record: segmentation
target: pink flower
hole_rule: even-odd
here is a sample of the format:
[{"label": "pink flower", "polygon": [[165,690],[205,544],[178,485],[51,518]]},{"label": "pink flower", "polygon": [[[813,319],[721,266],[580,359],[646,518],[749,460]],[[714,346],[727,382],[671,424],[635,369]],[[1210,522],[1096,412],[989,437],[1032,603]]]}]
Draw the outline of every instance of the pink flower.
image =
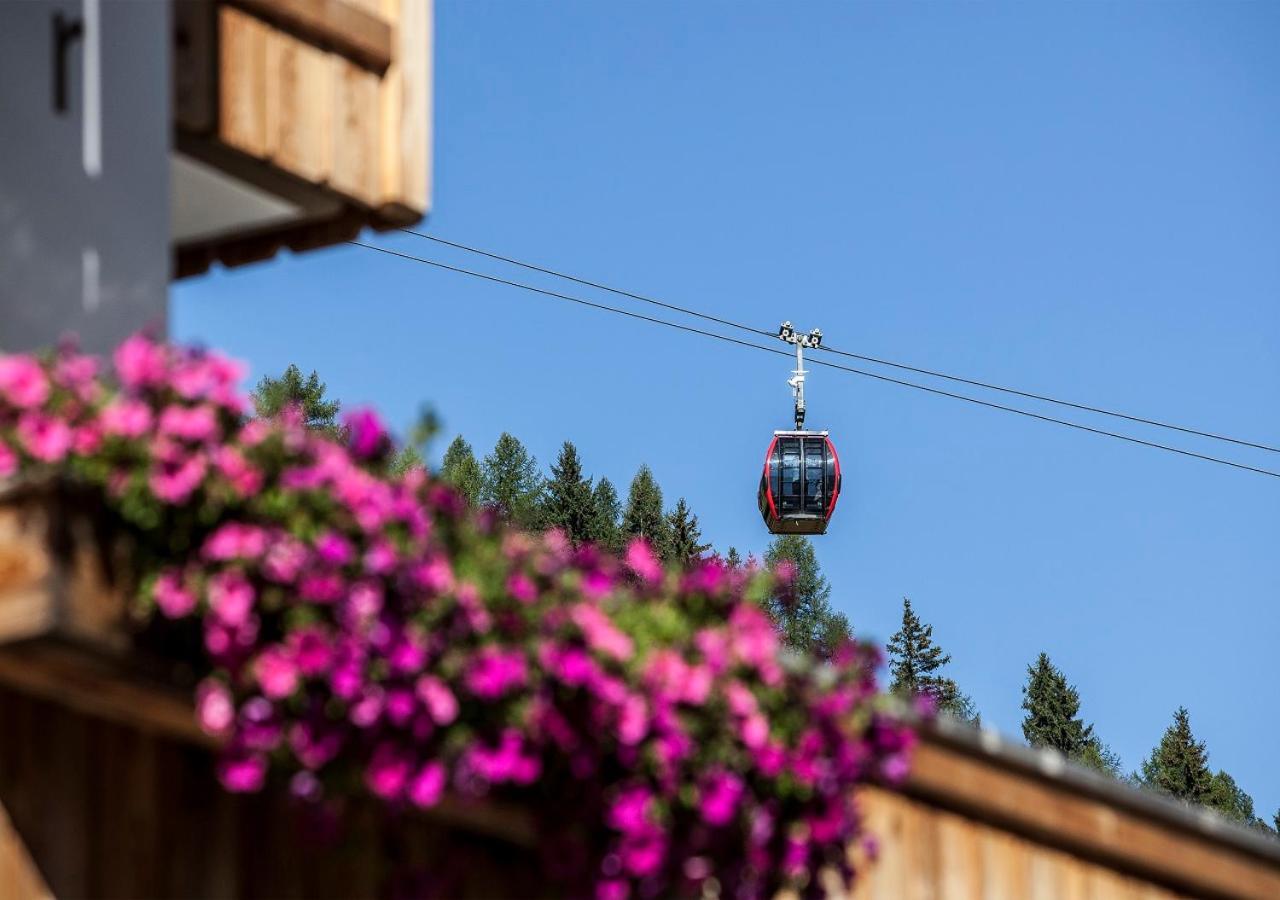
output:
[{"label": "pink flower", "polygon": [[349,445],[357,458],[370,458],[383,449],[388,441],[386,431],[376,413],[367,409],[357,409],[346,414],[344,421],[349,433]]},{"label": "pink flower", "polygon": [[254,668],[257,680],[265,696],[272,699],[283,699],[295,693],[299,684],[299,672],[296,663],[284,649],[277,646],[269,646],[258,655]]},{"label": "pink flower", "polygon": [[649,812],[654,798],[652,793],[647,787],[637,786],[622,791],[610,806],[606,814],[606,823],[619,832],[630,833],[641,831],[650,824]]},{"label": "pink flower", "polygon": [[63,459],[71,448],[73,436],[71,429],[65,422],[40,413],[28,412],[20,417],[17,427],[17,436],[29,454],[38,460],[45,462],[57,462]]},{"label": "pink flower", "polygon": [[372,793],[384,799],[396,799],[404,793],[412,771],[412,761],[395,745],[384,741],[375,748],[365,772],[365,782]]},{"label": "pink flower", "polygon": [[635,538],[627,547],[625,559],[626,563],[637,576],[645,583],[651,586],[658,584],[662,580],[663,570],[660,562],[647,541],[642,538]]},{"label": "pink flower", "polygon": [[202,482],[206,471],[205,457],[195,454],[183,461],[161,463],[150,475],[149,484],[154,494],[163,501],[174,504],[180,503],[186,500]]},{"label": "pink flower", "polygon": [[618,722],[618,739],[621,744],[628,746],[633,746],[639,743],[649,731],[648,707],[643,698],[638,696],[629,696],[623,704]]},{"label": "pink flower", "polygon": [[18,467],[18,456],[5,444],[0,441],[0,478],[4,478],[9,476],[16,472]]},{"label": "pink flower", "polygon": [[122,384],[127,388],[136,389],[162,383],[165,379],[167,370],[167,359],[165,349],[141,334],[136,334],[128,339],[118,347],[113,356],[115,367]]},{"label": "pink flower", "polygon": [[419,808],[428,808],[437,804],[442,796],[445,784],[445,771],[443,765],[438,762],[430,762],[423,766],[413,777],[409,784],[408,795],[411,802]]},{"label": "pink flower", "polygon": [[630,896],[630,885],[625,881],[618,879],[606,879],[598,882],[596,886],[596,900],[627,900]]},{"label": "pink flower", "polygon": [[235,710],[229,690],[222,682],[211,679],[204,679],[197,688],[196,697],[196,706],[197,718],[201,728],[210,735],[221,736],[227,734],[235,720]]},{"label": "pink flower", "polygon": [[238,627],[246,623],[252,610],[255,597],[255,593],[251,584],[239,572],[221,572],[211,577],[208,590],[210,607],[219,620],[232,627]]},{"label": "pink flower", "polygon": [[217,763],[217,774],[220,781],[227,790],[233,793],[249,793],[259,791],[264,784],[267,767],[266,759],[262,754],[240,751],[225,755]]},{"label": "pink flower", "polygon": [[572,620],[581,628],[588,645],[595,649],[620,661],[626,661],[632,656],[634,649],[631,639],[617,628],[608,617],[596,607],[583,603],[574,607],[571,613]]},{"label": "pink flower", "polygon": [[702,785],[700,793],[700,813],[704,821],[711,825],[717,826],[726,824],[733,818],[744,789],[741,779],[732,773],[722,772],[713,775]]},{"label": "pink flower", "polygon": [[263,566],[263,571],[267,578],[278,583],[287,584],[295,580],[308,559],[308,551],[302,543],[287,535],[278,535],[267,550]]},{"label": "pink flower", "polygon": [[31,409],[41,406],[49,398],[50,388],[48,380],[38,362],[30,356],[20,355],[0,356],[0,393],[14,406],[20,409]]},{"label": "pink flower", "polygon": [[212,408],[207,406],[189,407],[170,405],[161,412],[158,429],[162,435],[199,443],[205,442],[214,437],[217,431],[217,420]]},{"label": "pink flower", "polygon": [[520,602],[527,605],[533,603],[537,597],[537,588],[533,581],[523,572],[515,572],[507,580],[506,587],[507,593]]},{"label": "pink flower", "polygon": [[227,522],[207,538],[202,550],[202,554],[206,560],[221,561],[236,559],[258,559],[266,551],[267,539],[266,533],[260,528],[235,522]]},{"label": "pink flower", "polygon": [[661,866],[665,858],[667,849],[667,840],[665,834],[656,827],[626,835],[619,846],[619,854],[623,868],[635,876],[642,878],[652,874]]},{"label": "pink flower", "polygon": [[176,572],[170,570],[164,572],[157,578],[153,588],[153,597],[158,607],[164,615],[170,618],[180,618],[190,614],[195,608],[197,600],[194,594],[183,586],[182,580]]},{"label": "pink flower", "polygon": [[446,592],[452,589],[454,583],[452,567],[447,559],[442,556],[435,556],[414,569],[414,577],[418,584],[432,594],[438,594]]},{"label": "pink flower", "polygon": [[237,495],[244,498],[254,495],[261,489],[263,482],[262,472],[247,461],[241,453],[231,447],[223,446],[216,449],[213,456],[215,467],[226,478]]},{"label": "pink flower", "polygon": [[486,647],[478,652],[466,673],[466,684],[471,693],[482,699],[491,700],[499,698],[511,689],[524,686],[527,676],[524,654],[517,650],[503,651],[493,647]]},{"label": "pink flower", "polygon": [[287,644],[300,673],[306,677],[314,677],[326,673],[333,665],[335,654],[331,643],[320,626],[307,626],[292,632],[287,639]]},{"label": "pink flower", "polygon": [[346,565],[354,557],[354,551],[350,541],[334,531],[327,531],[316,540],[315,547],[317,555],[324,561],[336,566]]},{"label": "pink flower", "polygon": [[128,438],[139,437],[150,429],[153,420],[150,408],[140,401],[119,397],[110,402],[101,412],[100,418],[105,434]]}]

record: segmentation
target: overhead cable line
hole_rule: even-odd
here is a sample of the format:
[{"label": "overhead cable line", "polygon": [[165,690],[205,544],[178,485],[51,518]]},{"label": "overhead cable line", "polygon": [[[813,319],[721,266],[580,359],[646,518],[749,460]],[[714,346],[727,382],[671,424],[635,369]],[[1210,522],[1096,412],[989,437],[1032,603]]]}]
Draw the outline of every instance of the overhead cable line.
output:
[{"label": "overhead cable line", "polygon": [[[1233,444],[1280,454],[1278,447],[1075,402],[885,359],[838,349],[824,344],[819,349],[836,355],[1024,398]],[[407,228],[399,228],[402,232],[440,244],[621,296],[768,338],[777,337],[775,332],[755,328],[748,325],[572,275],[532,263]]]},{"label": "overhead cable line", "polygon": [[[813,364],[1006,412],[1192,458],[1279,478],[1280,473],[1244,464],[1032,412],[828,361],[810,359]],[[413,262],[515,288],[557,299],[741,346],[791,358],[791,353],[776,347],[771,347],[611,306],[484,273],[409,254],[356,240],[350,239],[347,243]]]}]

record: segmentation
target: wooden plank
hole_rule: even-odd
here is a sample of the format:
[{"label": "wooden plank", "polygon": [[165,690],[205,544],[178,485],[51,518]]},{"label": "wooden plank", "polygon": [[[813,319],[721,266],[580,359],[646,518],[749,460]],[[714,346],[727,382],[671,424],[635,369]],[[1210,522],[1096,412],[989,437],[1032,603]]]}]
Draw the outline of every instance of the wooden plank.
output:
[{"label": "wooden plank", "polygon": [[332,103],[334,88],[331,80],[333,71],[328,54],[281,31],[270,29],[267,34],[266,63],[268,75],[266,115],[266,154],[277,166],[316,185],[326,182],[332,169]]},{"label": "wooden plank", "polygon": [[175,128],[196,133],[210,133],[216,128],[216,41],[217,21],[214,3],[210,0],[182,0],[171,5],[174,37],[173,44],[174,59],[172,67],[173,89],[172,100]]},{"label": "wooden plank", "polygon": [[1190,893],[1250,900],[1272,900],[1280,895],[1280,869],[1233,847],[1112,806],[1026,775],[1004,770],[990,762],[924,740],[918,747],[906,793],[1058,848],[1086,856],[1166,884],[1177,885]]},{"label": "wooden plank", "polygon": [[938,821],[940,862],[939,897],[943,900],[972,900],[982,895],[982,859],[979,838],[980,826],[959,816],[944,812],[935,812]]},{"label": "wooden plank", "polygon": [[396,48],[394,58],[379,86],[381,114],[381,147],[379,216],[386,224],[401,226],[412,224],[421,219],[430,208],[431,176],[433,29],[432,0],[381,0],[386,17],[396,23]]},{"label": "wooden plank", "polygon": [[331,50],[376,73],[381,73],[390,65],[394,52],[393,30],[389,22],[379,14],[375,3],[361,3],[354,0],[230,0],[236,5],[255,16],[297,36],[320,48]]},{"label": "wooden plank", "polygon": [[53,900],[54,895],[45,881],[22,838],[13,825],[4,807],[0,803],[0,900]]},{"label": "wooden plank", "polygon": [[379,163],[380,120],[378,100],[378,80],[376,76],[339,57],[330,55],[329,63],[332,68],[334,86],[332,144],[333,165],[329,183],[331,187],[351,198],[371,207],[377,205],[379,192]]},{"label": "wooden plank", "polygon": [[267,146],[266,112],[267,106],[266,48],[268,29],[259,19],[224,5],[219,10],[219,138],[229,146],[255,157],[264,157]]}]

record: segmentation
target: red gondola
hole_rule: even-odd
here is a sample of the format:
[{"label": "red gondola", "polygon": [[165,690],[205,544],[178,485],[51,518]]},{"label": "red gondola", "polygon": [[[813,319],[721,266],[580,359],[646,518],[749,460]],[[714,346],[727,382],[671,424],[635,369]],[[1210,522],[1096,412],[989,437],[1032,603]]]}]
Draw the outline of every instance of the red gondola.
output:
[{"label": "red gondola", "polygon": [[838,499],[841,486],[840,463],[827,431],[775,431],[766,455],[758,492],[758,506],[769,531],[774,534],[825,534]]},{"label": "red gondola", "polygon": [[827,431],[804,430],[805,414],[803,348],[820,348],[822,335],[817,328],[807,334],[797,333],[789,322],[784,322],[777,337],[796,347],[796,367],[788,383],[793,392],[795,430],[775,431],[767,452],[758,491],[758,507],[769,531],[774,534],[825,534],[842,486],[839,460]]}]

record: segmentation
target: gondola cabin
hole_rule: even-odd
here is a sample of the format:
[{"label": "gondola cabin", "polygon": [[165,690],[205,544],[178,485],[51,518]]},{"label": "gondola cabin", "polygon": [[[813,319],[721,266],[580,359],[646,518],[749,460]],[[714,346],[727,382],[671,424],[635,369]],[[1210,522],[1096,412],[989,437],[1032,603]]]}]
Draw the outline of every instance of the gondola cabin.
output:
[{"label": "gondola cabin", "polygon": [[840,464],[828,431],[775,431],[766,455],[758,493],[758,503],[761,514],[770,532],[774,534],[825,534],[836,504],[841,486]]}]

